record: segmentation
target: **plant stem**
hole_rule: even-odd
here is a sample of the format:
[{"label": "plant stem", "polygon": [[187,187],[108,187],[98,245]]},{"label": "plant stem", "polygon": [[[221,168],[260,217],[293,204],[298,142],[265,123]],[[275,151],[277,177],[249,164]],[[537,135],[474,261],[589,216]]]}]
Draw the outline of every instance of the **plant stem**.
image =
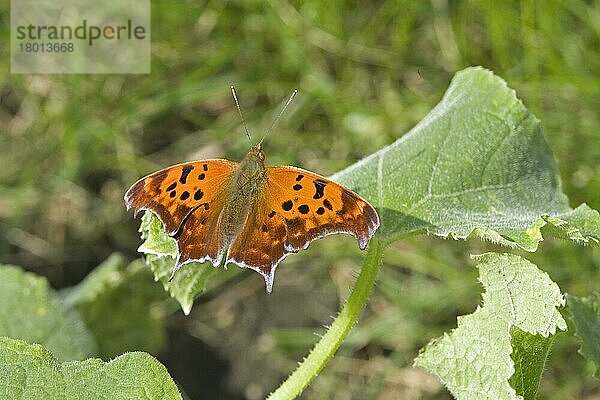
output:
[{"label": "plant stem", "polygon": [[344,306],[326,333],[315,346],[310,353],[298,367],[278,389],[269,396],[267,400],[295,399],[313,380],[333,356],[357,320],[372,290],[378,271],[383,252],[383,243],[374,237],[369,245],[363,266],[360,273]]}]

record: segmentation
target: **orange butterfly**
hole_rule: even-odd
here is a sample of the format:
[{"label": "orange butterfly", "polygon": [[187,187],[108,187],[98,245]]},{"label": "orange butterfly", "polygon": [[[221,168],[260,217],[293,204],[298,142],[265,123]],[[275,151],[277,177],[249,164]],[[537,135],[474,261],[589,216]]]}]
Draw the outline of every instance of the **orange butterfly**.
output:
[{"label": "orange butterfly", "polygon": [[276,267],[287,255],[308,247],[311,241],[335,233],[348,233],[357,238],[360,249],[364,250],[380,223],[375,209],[366,201],[350,190],[315,173],[290,166],[265,167],[262,141],[254,145],[240,163],[219,159],[202,160],[175,165],[146,176],[132,185],[125,195],[126,209],[149,210],[156,214],[164,224],[165,230],[177,242],[178,256],[171,278],[182,265],[193,261],[202,262],[208,260],[215,266],[231,263],[258,271],[265,278],[267,291],[271,293]]}]

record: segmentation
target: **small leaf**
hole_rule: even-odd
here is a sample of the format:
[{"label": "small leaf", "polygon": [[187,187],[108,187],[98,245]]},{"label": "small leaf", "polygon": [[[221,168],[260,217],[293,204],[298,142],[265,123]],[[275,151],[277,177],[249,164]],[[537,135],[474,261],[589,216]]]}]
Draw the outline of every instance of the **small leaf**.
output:
[{"label": "small leaf", "polygon": [[83,359],[94,354],[96,350],[96,345],[91,335],[76,310],[66,307],[50,287],[46,279],[24,271],[19,267],[4,265],[0,265],[0,336],[7,336],[41,344],[47,348],[59,359],[66,360]]},{"label": "small leaf", "polygon": [[600,219],[597,212],[584,205],[574,210],[570,209],[567,198],[560,190],[560,180],[553,156],[543,136],[540,121],[529,112],[502,79],[481,67],[465,69],[456,74],[442,100],[418,125],[394,143],[333,176],[333,179],[357,191],[376,207],[382,220],[378,233],[380,238],[389,242],[410,234],[426,232],[437,236],[464,239],[475,237],[512,247],[518,246],[528,251],[535,251],[542,238],[540,228],[549,223],[555,227],[548,231],[584,243],[600,241]]},{"label": "small leaf", "polygon": [[164,229],[164,225],[156,215],[149,211],[145,211],[141,219],[141,223],[139,231],[143,240],[145,240],[137,250],[146,254],[164,255],[168,255],[174,258],[177,256],[178,250],[176,241],[167,234]]},{"label": "small leaf", "polygon": [[146,261],[153,271],[156,280],[160,280],[169,294],[179,302],[185,315],[189,315],[195,298],[205,292],[207,285],[210,280],[218,271],[210,262],[200,263],[189,263],[184,265],[180,268],[171,282],[167,282],[176,261],[169,256],[160,256],[149,254],[146,257]]},{"label": "small leaf", "polygon": [[126,351],[137,350],[158,353],[166,341],[164,301],[167,297],[162,289],[154,283],[150,270],[140,260],[127,266],[121,256],[113,255],[99,266],[74,288],[69,289],[64,299],[66,303],[77,308],[88,327],[92,332],[98,344],[99,351],[98,355],[104,359],[109,359]]},{"label": "small leaf", "polygon": [[555,334],[545,337],[541,335],[533,335],[514,327],[511,330],[511,342],[512,352],[511,357],[514,363],[515,371],[509,381],[511,386],[515,389],[517,394],[523,397],[524,400],[535,400],[543,371],[551,348],[555,338]]},{"label": "small leaf", "polygon": [[148,354],[140,352],[128,353],[106,363],[99,359],[90,359],[83,361],[60,362],[48,351],[40,345],[32,345],[20,340],[0,337],[0,399],[55,399],[68,400],[91,399],[136,399],[158,400],[181,399],[181,395],[164,366]]},{"label": "small leaf", "polygon": [[600,380],[600,293],[595,292],[587,297],[579,297],[567,295],[567,307],[576,328],[576,335],[581,339],[581,347],[579,351],[582,355],[595,364],[596,368],[594,376]]},{"label": "small leaf", "polygon": [[[486,253],[482,255],[473,257],[478,261],[480,280],[484,287],[483,304],[472,314],[458,318],[458,327],[450,333],[433,341],[422,350],[415,361],[415,365],[426,368],[438,376],[457,399],[493,399],[497,400],[521,398],[509,384],[509,380],[515,371],[514,363],[511,357],[511,331],[513,327],[530,334],[546,337],[555,334],[557,328],[565,330],[567,325],[556,308],[564,305],[564,300],[557,285],[543,272],[530,262],[518,256],[507,254]],[[521,378],[529,380],[525,384],[536,387],[540,378],[533,376],[531,367]],[[524,344],[516,347],[525,351],[528,345]],[[534,369],[541,374],[541,368]],[[541,363],[535,360],[532,365]],[[520,339],[516,335],[513,340]]]},{"label": "small leaf", "polygon": [[165,233],[163,224],[153,212],[145,211],[140,228],[142,239],[145,239],[144,243],[139,247],[138,251],[146,253],[146,262],[152,269],[155,279],[161,281],[166,291],[179,302],[184,313],[188,315],[192,308],[194,299],[205,291],[208,283],[218,270],[209,262],[200,263],[194,262],[183,265],[178,271],[171,282],[168,281],[174,266],[177,253],[177,243]]}]

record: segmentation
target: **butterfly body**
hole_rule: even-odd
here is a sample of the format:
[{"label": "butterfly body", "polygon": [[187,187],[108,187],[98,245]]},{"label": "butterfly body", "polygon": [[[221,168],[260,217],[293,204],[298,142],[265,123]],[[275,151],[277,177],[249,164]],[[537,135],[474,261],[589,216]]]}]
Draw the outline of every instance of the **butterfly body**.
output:
[{"label": "butterfly body", "polygon": [[264,164],[264,153],[260,147],[253,146],[234,172],[228,185],[223,207],[221,214],[221,231],[220,233],[224,248],[228,248],[242,228],[261,191],[263,191],[266,183],[266,170]]},{"label": "butterfly body", "polygon": [[307,248],[312,240],[334,233],[347,233],[356,237],[363,250],[379,225],[379,219],[374,208],[358,195],[338,184],[309,171],[293,167],[266,167],[261,142],[252,147],[240,163],[219,159],[203,160],[175,165],[156,172],[137,181],[126,193],[125,200],[128,209],[153,211],[161,220],[168,234],[176,240],[179,252],[173,273],[182,265],[194,261],[202,262],[208,260],[215,266],[232,263],[255,270],[264,276],[269,293],[272,288],[275,270],[279,262],[289,254]]}]

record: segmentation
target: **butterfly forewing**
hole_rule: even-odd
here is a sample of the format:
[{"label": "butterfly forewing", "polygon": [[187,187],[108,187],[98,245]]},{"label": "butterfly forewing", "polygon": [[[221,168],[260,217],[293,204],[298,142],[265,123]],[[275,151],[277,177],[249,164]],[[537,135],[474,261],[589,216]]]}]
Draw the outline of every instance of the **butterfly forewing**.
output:
[{"label": "butterfly forewing", "polygon": [[128,209],[134,208],[136,212],[140,210],[149,210],[155,213],[161,219],[165,226],[165,230],[172,236],[177,234],[183,223],[195,209],[205,204],[210,205],[227,186],[232,173],[239,164],[228,160],[218,159],[211,159],[179,164],[164,169],[142,178],[130,187],[125,196],[125,201]]}]

